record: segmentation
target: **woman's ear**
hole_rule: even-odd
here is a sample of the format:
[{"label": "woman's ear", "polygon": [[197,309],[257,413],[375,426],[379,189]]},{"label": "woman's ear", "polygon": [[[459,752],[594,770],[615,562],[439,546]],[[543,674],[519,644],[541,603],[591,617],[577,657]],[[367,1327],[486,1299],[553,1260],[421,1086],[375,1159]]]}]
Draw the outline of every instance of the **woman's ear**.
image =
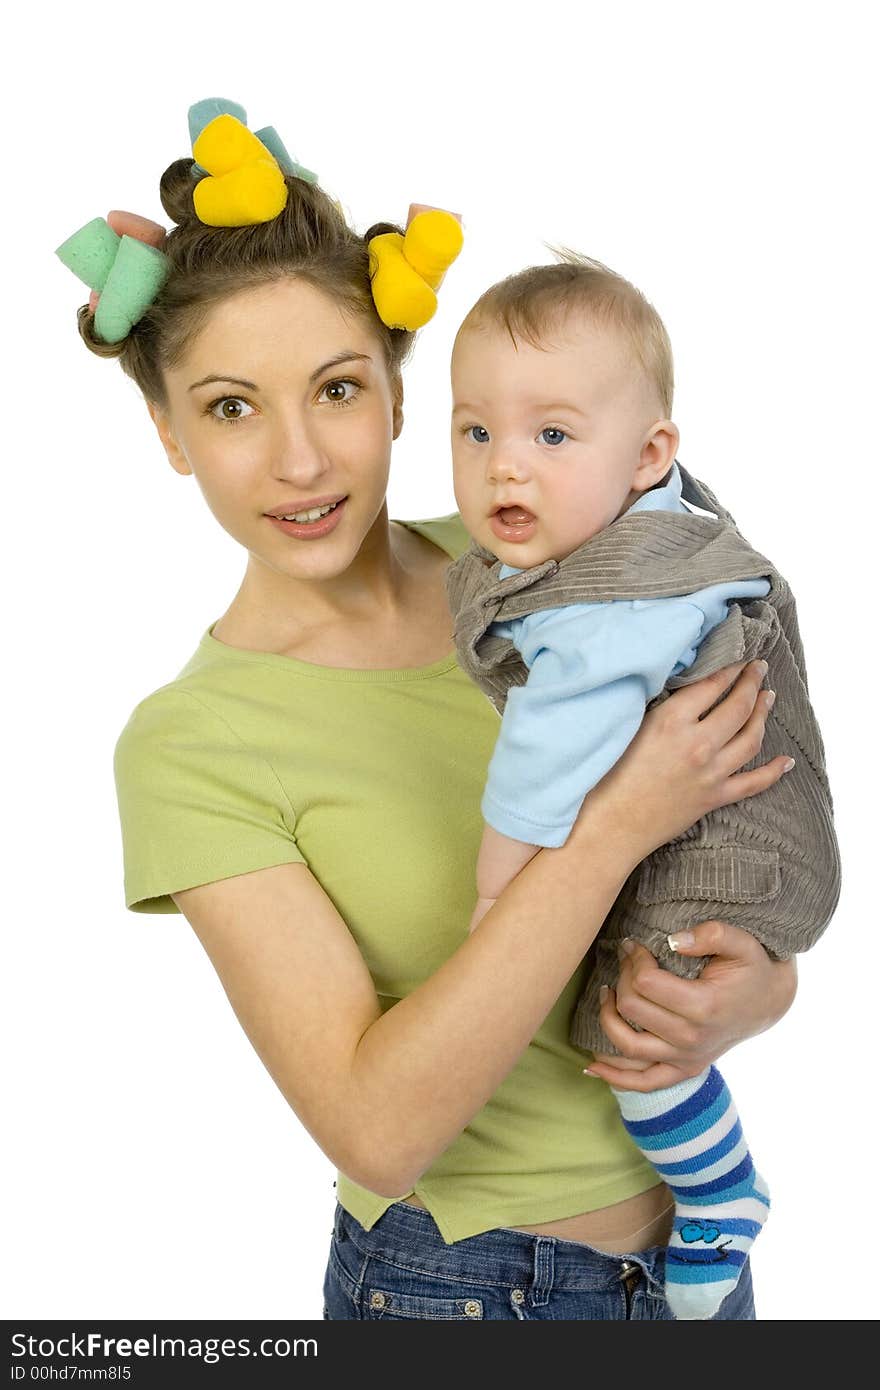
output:
[{"label": "woman's ear", "polygon": [[664,419],[654,423],[648,432],[641,448],[639,461],[632,486],[635,491],[642,492],[652,487],[664,477],[674,463],[680,440],[679,430],[671,420]]},{"label": "woman's ear", "polygon": [[159,435],[162,444],[172,468],[181,475],[191,475],[192,471],[185,454],[178,442],[171,426],[167,412],[160,406],[151,402],[147,402],[147,409]]}]

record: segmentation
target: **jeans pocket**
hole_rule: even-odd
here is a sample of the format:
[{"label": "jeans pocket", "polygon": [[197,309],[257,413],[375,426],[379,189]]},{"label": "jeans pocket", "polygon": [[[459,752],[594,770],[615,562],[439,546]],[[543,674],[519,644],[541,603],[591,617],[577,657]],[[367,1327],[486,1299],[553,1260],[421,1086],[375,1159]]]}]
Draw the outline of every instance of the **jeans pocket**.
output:
[{"label": "jeans pocket", "polygon": [[367,1285],[364,1292],[364,1316],[370,1320],[479,1320],[483,1318],[483,1301],[478,1298],[447,1298],[426,1294],[407,1294],[386,1288]]}]

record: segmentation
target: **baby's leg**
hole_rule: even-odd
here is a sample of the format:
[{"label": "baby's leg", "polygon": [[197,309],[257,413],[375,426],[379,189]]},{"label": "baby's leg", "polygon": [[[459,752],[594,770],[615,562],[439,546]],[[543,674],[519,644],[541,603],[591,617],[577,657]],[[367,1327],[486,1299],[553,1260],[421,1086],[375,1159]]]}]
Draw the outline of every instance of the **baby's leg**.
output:
[{"label": "baby's leg", "polygon": [[469,933],[472,933],[489,910],[497,900],[496,898],[480,897],[476,903],[468,929]]},{"label": "baby's leg", "polygon": [[676,1203],[675,1218],[666,1257],[666,1298],[678,1319],[709,1319],[736,1285],[751,1246],[766,1218],[770,1204],[767,1186],[754,1167],[731,1094],[717,1069],[712,1065],[698,1076],[659,1091],[643,1093],[613,1089],[625,1126],[639,1149],[672,1191]]}]

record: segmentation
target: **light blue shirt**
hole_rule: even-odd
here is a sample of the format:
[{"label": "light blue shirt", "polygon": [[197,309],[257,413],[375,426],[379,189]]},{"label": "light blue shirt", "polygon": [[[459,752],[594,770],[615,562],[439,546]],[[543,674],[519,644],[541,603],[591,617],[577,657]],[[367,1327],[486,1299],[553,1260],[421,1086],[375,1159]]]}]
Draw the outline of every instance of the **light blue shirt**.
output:
[{"label": "light blue shirt", "polygon": [[[682,597],[569,604],[490,626],[492,633],[511,639],[529,670],[527,684],[510,689],[481,804],[484,819],[503,835],[526,843],[549,847],[564,845],[585,795],[619,759],[641,725],[647,704],[662,690],[668,678],[689,668],[707,634],[728,616],[728,601],[766,596],[770,587],[766,578],[714,585]],[[666,485],[640,495],[628,511],[662,510],[684,512],[692,509],[681,500],[682,481],[676,464]],[[502,564],[501,579],[522,571]]]}]

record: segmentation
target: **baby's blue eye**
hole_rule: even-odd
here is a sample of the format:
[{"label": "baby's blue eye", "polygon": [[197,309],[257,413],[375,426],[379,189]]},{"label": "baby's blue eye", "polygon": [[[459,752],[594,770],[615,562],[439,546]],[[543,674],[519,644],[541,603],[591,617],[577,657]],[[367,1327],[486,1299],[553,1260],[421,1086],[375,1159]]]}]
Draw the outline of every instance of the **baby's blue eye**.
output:
[{"label": "baby's blue eye", "polygon": [[556,445],[561,444],[566,437],[564,431],[553,427],[547,427],[541,431],[540,438],[543,443],[551,445]]},{"label": "baby's blue eye", "polygon": [[488,441],[489,437],[488,431],[483,426],[475,425],[467,429],[466,433],[472,442],[480,443],[484,443]]}]

